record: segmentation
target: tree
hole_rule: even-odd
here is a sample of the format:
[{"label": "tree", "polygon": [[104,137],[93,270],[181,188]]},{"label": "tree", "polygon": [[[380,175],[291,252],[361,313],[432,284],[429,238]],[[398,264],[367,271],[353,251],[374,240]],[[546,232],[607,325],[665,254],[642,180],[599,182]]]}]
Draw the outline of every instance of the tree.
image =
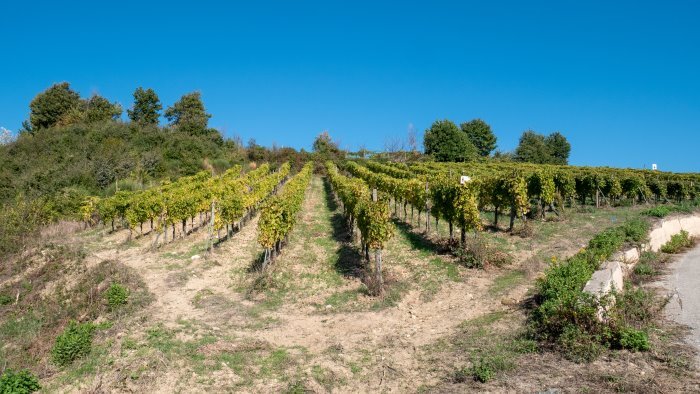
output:
[{"label": "tree", "polygon": [[553,133],[546,137],[531,130],[522,133],[519,144],[515,152],[515,160],[523,162],[529,162],[539,164],[554,164],[567,165],[571,146],[564,136],[558,132]]},{"label": "tree", "polygon": [[477,149],[480,156],[489,156],[492,151],[496,148],[497,139],[489,125],[481,119],[474,119],[460,125],[461,130],[466,133],[467,136],[472,143]]},{"label": "tree", "polygon": [[443,161],[457,162],[470,160],[476,158],[478,154],[476,148],[468,138],[452,121],[446,120],[438,120],[433,123],[430,128],[425,131],[424,142],[425,153],[433,156],[438,161]]},{"label": "tree", "polygon": [[81,103],[79,94],[71,89],[69,82],[64,82],[53,85],[43,92],[38,94],[30,103],[30,123],[33,130],[51,127],[57,124],[61,118],[70,111],[79,107]]},{"label": "tree", "polygon": [[111,120],[115,120],[120,117],[123,111],[121,106],[117,103],[111,103],[105,98],[99,95],[94,95],[84,103],[85,119],[88,123],[106,121]]},{"label": "tree", "polygon": [[545,138],[545,143],[549,150],[551,157],[551,162],[554,164],[564,165],[568,164],[568,160],[571,148],[571,146],[567,139],[559,132],[554,132]]},{"label": "tree", "polygon": [[171,124],[181,131],[193,135],[199,135],[207,133],[208,120],[212,116],[206,112],[204,105],[199,92],[192,92],[181,97],[181,99],[170,107],[166,109],[165,116]]},{"label": "tree", "polygon": [[134,100],[133,109],[127,110],[128,117],[134,122],[143,125],[150,125],[157,126],[159,121],[159,113],[162,109],[162,106],[158,96],[152,88],[145,89],[138,87],[133,94]]},{"label": "tree", "polygon": [[515,151],[515,158],[517,161],[534,163],[539,164],[545,164],[549,163],[551,159],[547,145],[545,142],[545,137],[531,130],[526,130],[521,136],[517,147]]}]

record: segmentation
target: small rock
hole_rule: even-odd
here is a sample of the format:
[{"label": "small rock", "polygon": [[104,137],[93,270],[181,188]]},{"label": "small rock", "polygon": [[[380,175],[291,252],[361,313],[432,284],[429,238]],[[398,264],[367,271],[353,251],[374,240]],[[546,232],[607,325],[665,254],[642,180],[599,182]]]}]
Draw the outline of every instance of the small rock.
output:
[{"label": "small rock", "polygon": [[331,309],[332,307],[332,305],[328,304],[324,307],[327,309]]},{"label": "small rock", "polygon": [[201,258],[201,256],[197,255],[193,255],[191,258],[191,260],[197,260]]}]

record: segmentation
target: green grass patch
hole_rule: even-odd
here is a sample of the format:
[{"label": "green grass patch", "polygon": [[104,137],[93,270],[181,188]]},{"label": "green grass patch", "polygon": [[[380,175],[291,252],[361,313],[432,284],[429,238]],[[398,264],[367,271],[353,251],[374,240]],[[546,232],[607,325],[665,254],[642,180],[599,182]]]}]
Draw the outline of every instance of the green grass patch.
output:
[{"label": "green grass patch", "polygon": [[489,289],[489,294],[494,295],[494,296],[503,294],[514,287],[523,282],[526,277],[526,273],[521,270],[514,270],[497,277]]}]

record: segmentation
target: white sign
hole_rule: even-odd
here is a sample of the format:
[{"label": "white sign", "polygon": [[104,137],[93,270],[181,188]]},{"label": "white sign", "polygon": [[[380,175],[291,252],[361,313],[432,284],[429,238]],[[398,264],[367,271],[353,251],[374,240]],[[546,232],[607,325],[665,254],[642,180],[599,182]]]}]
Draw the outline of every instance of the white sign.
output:
[{"label": "white sign", "polygon": [[460,178],[460,184],[463,184],[472,180],[471,179],[469,176],[463,175]]},{"label": "white sign", "polygon": [[657,169],[657,164],[652,164],[652,170],[657,170],[658,168]]}]

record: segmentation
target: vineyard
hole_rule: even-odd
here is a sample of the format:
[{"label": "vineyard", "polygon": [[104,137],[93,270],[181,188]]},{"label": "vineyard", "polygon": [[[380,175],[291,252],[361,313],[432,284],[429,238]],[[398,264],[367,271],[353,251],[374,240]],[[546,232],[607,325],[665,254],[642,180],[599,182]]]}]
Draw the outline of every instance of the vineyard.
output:
[{"label": "vineyard", "polygon": [[[604,392],[613,386],[603,379],[611,365],[634,375],[668,363],[640,352],[594,364],[578,364],[549,348],[574,346],[562,341],[575,334],[573,344],[588,338],[564,328],[594,309],[576,296],[596,266],[634,233],[639,241],[645,232],[639,221],[646,213],[696,208],[700,175],[617,169],[491,162],[451,163],[420,162],[402,163],[374,160],[328,160],[276,165],[270,164],[201,172],[141,190],[119,191],[108,197],[88,197],[81,206],[82,230],[59,235],[66,249],[46,249],[27,261],[49,261],[29,282],[17,281],[0,289],[3,302],[22,304],[49,294],[43,305],[10,321],[23,330],[0,328],[0,339],[31,348],[32,338],[57,339],[57,325],[28,325],[37,314],[63,304],[71,319],[60,338],[78,335],[90,336],[93,347],[74,356],[49,356],[39,359],[41,384],[50,391],[124,390],[143,391],[231,388],[235,391],[269,392],[432,391],[537,391],[544,381],[553,387],[576,371],[579,383]],[[619,322],[607,328],[609,347],[631,346],[626,335],[647,341],[634,321]],[[31,360],[0,351],[0,356],[11,364],[33,368]],[[688,389],[681,380],[668,380],[663,387]],[[54,265],[54,253],[77,263]],[[532,316],[556,316],[555,324],[542,317],[533,324]],[[68,303],[62,297],[72,291],[81,293]],[[57,284],[43,285],[50,278],[62,278]],[[541,336],[523,332],[536,326]],[[589,341],[585,352],[598,352]],[[580,266],[568,270],[570,258]],[[74,290],[62,282],[82,284]],[[62,360],[57,370],[51,357]],[[629,367],[628,357],[640,366]]]}]

